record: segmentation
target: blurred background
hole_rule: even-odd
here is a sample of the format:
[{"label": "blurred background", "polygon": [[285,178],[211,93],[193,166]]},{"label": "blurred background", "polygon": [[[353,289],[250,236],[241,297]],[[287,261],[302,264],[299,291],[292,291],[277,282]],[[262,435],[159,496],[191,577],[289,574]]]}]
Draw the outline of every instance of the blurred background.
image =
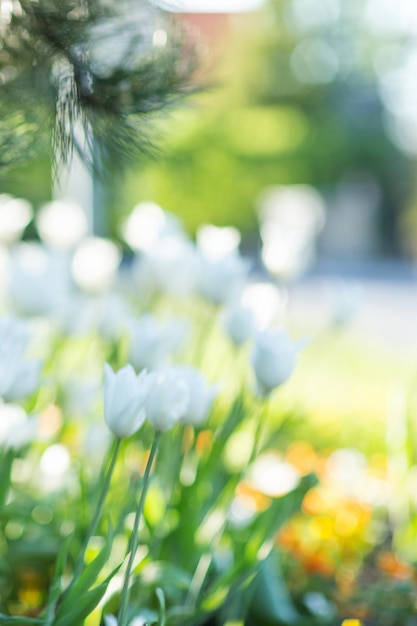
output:
[{"label": "blurred background", "polygon": [[[417,62],[416,34],[417,10],[411,2],[400,0],[395,6],[383,0],[354,0],[347,6],[337,0],[263,0],[230,0],[226,3],[188,1],[176,16],[187,23],[203,49],[202,64],[197,78],[204,91],[161,123],[161,153],[155,163],[143,162],[122,180],[108,181],[101,211],[109,213],[105,228],[117,236],[117,223],[140,199],[152,199],[182,217],[192,233],[201,222],[236,225],[252,243],[257,229],[257,213],[264,188],[276,185],[310,185],[319,191],[325,205],[326,220],[317,244],[321,257],[412,258],[416,249],[417,215],[414,175],[417,140],[416,90],[413,79]],[[25,180],[27,198],[37,206],[51,197],[50,154],[45,154],[21,168],[3,173],[1,190],[20,195]]]},{"label": "blurred background", "polygon": [[[296,374],[271,403],[271,421],[292,416],[283,446],[290,462],[316,471],[323,480],[340,480],[331,499],[307,503],[305,510],[314,517],[308,537],[300,526],[300,543],[310,541],[312,572],[326,575],[340,569],[340,561],[363,540],[368,547],[388,540],[349,499],[344,512],[339,501],[341,483],[369,508],[388,507],[395,547],[403,558],[416,558],[417,437],[415,427],[417,356],[417,3],[407,0],[219,0],[187,0],[160,4],[198,45],[200,65],[193,79],[197,93],[154,120],[153,127],[160,144],[155,158],[139,159],[123,174],[109,170],[104,178],[92,175],[77,157],[54,177],[51,129],[45,123],[43,144],[24,162],[0,169],[0,193],[26,199],[37,213],[51,199],[68,198],[84,207],[90,234],[112,239],[122,251],[123,267],[136,253],[148,252],[141,234],[158,230],[159,209],[142,203],[154,203],[181,219],[189,236],[202,243],[201,225],[231,226],[240,231],[210,231],[219,246],[236,246],[252,260],[251,280],[256,288],[248,298],[261,315],[271,311],[304,347]],[[49,224],[24,217],[21,230],[26,241],[65,235],[61,223]],[[384,565],[400,581],[416,576],[396,560]],[[120,259],[116,250],[104,247],[98,265],[108,262],[115,273]],[[152,46],[164,47],[167,33],[158,27],[152,34]],[[87,261],[80,257],[76,281],[88,280]],[[321,562],[322,543],[331,545],[332,565]],[[290,533],[281,538],[285,547],[303,552]],[[0,222],[0,240],[7,245],[8,218]],[[363,473],[365,466],[371,475],[370,489],[364,487]],[[149,223],[133,219],[137,205]],[[1,1],[0,19],[14,2]],[[220,360],[214,345],[213,364]]]},{"label": "blurred background", "polygon": [[[0,192],[26,198],[36,211],[52,198],[67,197],[84,206],[92,233],[114,239],[129,255],[129,245],[123,240],[122,225],[134,207],[142,201],[153,201],[182,219],[189,234],[193,237],[202,223],[236,227],[241,233],[241,250],[253,258],[253,276],[267,276],[281,286],[286,303],[286,317],[297,333],[320,338],[328,327],[349,329],[337,342],[329,341],[329,360],[323,371],[313,367],[343,395],[341,414],[353,414],[357,423],[371,411],[380,416],[387,408],[386,388],[406,387],[413,378],[415,369],[417,295],[415,265],[417,253],[417,84],[417,7],[408,0],[350,0],[230,0],[226,3],[213,0],[158,3],[173,14],[199,48],[200,64],[194,80],[199,92],[154,121],[159,142],[157,158],[141,159],[123,174],[107,174],[104,180],[91,175],[76,157],[70,169],[53,176],[50,128],[44,125],[45,142],[22,164],[0,168]],[[321,385],[309,372],[311,394],[326,405]],[[39,238],[32,220],[22,233],[25,239]],[[153,45],[164,46],[164,30],[154,31]],[[1,2],[3,19],[10,3]],[[321,361],[326,353],[319,341]]]},{"label": "blurred background", "polygon": [[[201,223],[236,226],[242,233],[242,249],[258,259],[277,279],[292,284],[293,319],[320,321],[329,289],[342,317],[351,317],[361,308],[357,321],[361,332],[407,352],[414,351],[414,312],[416,307],[414,262],[417,254],[417,193],[415,172],[417,148],[417,89],[414,78],[417,68],[417,9],[411,1],[401,0],[394,4],[385,0],[353,0],[347,4],[337,0],[229,0],[226,4],[213,0],[158,3],[173,13],[199,45],[200,67],[194,79],[202,91],[154,123],[161,143],[156,160],[141,160],[124,175],[106,176],[105,182],[92,179],[77,161],[53,183],[51,175],[51,141],[44,141],[44,149],[22,165],[0,170],[0,192],[26,197],[36,209],[53,197],[70,197],[84,206],[93,232],[121,241],[120,225],[137,203],[148,199],[179,216],[192,236]],[[24,236],[37,236],[30,224]]]}]

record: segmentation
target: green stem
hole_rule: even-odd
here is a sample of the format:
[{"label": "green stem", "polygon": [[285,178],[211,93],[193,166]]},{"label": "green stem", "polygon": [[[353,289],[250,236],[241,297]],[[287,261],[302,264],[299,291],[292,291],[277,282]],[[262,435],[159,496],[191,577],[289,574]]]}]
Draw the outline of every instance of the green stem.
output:
[{"label": "green stem", "polygon": [[109,488],[115,465],[120,451],[121,439],[116,439],[108,468],[104,478],[102,489],[96,506],[96,510],[87,533],[81,550],[73,572],[73,577],[69,587],[72,587],[80,575],[84,565],[84,559],[88,544],[91,538],[94,534],[97,528],[102,512],[104,504]]},{"label": "green stem", "polygon": [[[170,455],[173,461],[170,471],[171,484],[167,486],[167,498],[165,506],[165,511],[170,511],[174,497],[176,484],[179,476],[180,476],[184,455],[182,454],[185,432],[183,428],[182,428],[177,431],[175,440],[169,442]],[[153,537],[152,542],[149,546],[154,560],[158,560],[158,556],[160,552],[163,541],[163,533],[157,533],[157,538]]]},{"label": "green stem", "polygon": [[161,433],[156,432],[148,459],[144,474],[142,490],[138,508],[136,512],[132,533],[129,544],[129,557],[124,579],[120,602],[120,607],[117,622],[119,626],[125,626],[128,606],[130,595],[130,588],[129,586],[133,563],[139,542],[139,525],[143,510],[149,483],[149,478],[152,466],[156,453]]}]

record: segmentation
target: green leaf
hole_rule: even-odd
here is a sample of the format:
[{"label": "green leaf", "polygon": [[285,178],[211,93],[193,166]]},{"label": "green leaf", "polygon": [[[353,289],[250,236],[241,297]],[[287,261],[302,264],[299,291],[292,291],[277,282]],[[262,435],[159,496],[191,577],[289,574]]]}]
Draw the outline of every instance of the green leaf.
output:
[{"label": "green leaf", "polygon": [[141,583],[150,586],[173,587],[187,590],[190,586],[192,578],[188,572],[176,566],[166,562],[159,561],[146,564],[140,572]]},{"label": "green leaf", "polygon": [[243,606],[251,595],[248,589],[257,574],[259,566],[259,562],[249,566],[244,561],[240,561],[236,566],[230,569],[224,574],[216,579],[214,583],[207,589],[200,599],[199,608],[205,612],[212,612],[217,610],[229,602],[230,598],[240,593],[240,604]]},{"label": "green leaf", "polygon": [[0,464],[0,507],[1,509],[4,505],[7,497],[10,484],[11,470],[15,454],[13,450],[7,450],[4,455],[1,459]]},{"label": "green leaf", "polygon": [[225,585],[219,586],[203,599],[201,603],[201,607],[204,611],[211,612],[216,610],[223,605],[228,595],[229,589]]},{"label": "green leaf", "polygon": [[246,545],[246,555],[249,559],[255,557],[259,549],[267,542],[273,540],[279,528],[299,510],[306,493],[318,483],[317,477],[312,473],[303,477],[296,488],[287,494],[281,497],[275,498],[269,508],[255,518],[250,528],[250,538]]},{"label": "green leaf", "polygon": [[55,566],[54,573],[50,586],[48,597],[44,611],[45,617],[45,624],[52,624],[54,619],[55,609],[62,591],[61,578],[64,573],[67,562],[70,544],[73,536],[69,536],[64,542],[59,552]]},{"label": "green leaf", "polygon": [[62,610],[62,604],[58,610],[53,626],[80,626],[85,618],[95,609],[103,597],[108,585],[110,581],[119,570],[122,564],[118,565],[102,583],[93,589],[82,593],[75,597],[72,605]]},{"label": "green leaf", "polygon": [[114,532],[111,525],[103,548],[92,562],[86,565],[78,580],[68,588],[59,607],[53,622],[53,626],[79,626],[82,622],[96,607],[102,598],[107,588],[109,582],[120,569],[121,563],[116,567],[103,582],[92,589],[91,588],[96,582],[101,571],[107,562],[111,551]]},{"label": "green leaf", "polygon": [[[258,515],[243,535],[245,539],[241,546],[236,548],[235,564],[215,579],[200,598],[199,607],[204,612],[216,611],[231,604],[233,597],[241,608],[241,612],[245,613],[245,607],[250,604],[253,591],[257,586],[259,568],[269,568],[259,561],[259,550],[273,542],[277,531],[300,507],[306,492],[316,484],[317,480],[313,474],[302,478],[296,489],[282,497],[274,499],[269,509]],[[283,610],[289,624],[292,616],[291,609],[283,608]],[[281,590],[277,593],[285,607],[285,592]],[[278,589],[279,581],[276,576],[275,583]]]},{"label": "green leaf", "polygon": [[293,624],[298,620],[299,616],[291,600],[291,598],[280,570],[276,553],[271,553],[262,563],[257,576],[254,582],[255,588],[251,605],[251,613],[255,615],[259,620],[267,621],[271,626],[284,624],[289,625]]},{"label": "green leaf", "polygon": [[87,592],[77,598],[77,602],[70,607],[68,612],[59,610],[53,623],[53,626],[80,626],[85,618],[93,611],[100,601],[106,591],[107,585],[103,583],[94,589]]},{"label": "green leaf", "polygon": [[212,450],[206,464],[206,471],[211,469],[216,466],[223,452],[225,446],[231,435],[237,427],[241,424],[246,412],[245,407],[244,393],[240,393],[236,398],[225,421],[215,434],[215,437]]},{"label": "green leaf", "polygon": [[99,553],[89,564],[84,566],[84,570],[75,584],[70,586],[64,596],[60,609],[64,612],[73,605],[73,603],[78,601],[78,598],[91,588],[96,581],[101,571],[107,562],[111,551],[113,539],[113,528],[110,526],[108,534],[105,541],[103,549]]},{"label": "green leaf", "polygon": [[159,607],[159,611],[158,626],[165,626],[166,622],[166,605],[165,596],[162,589],[158,587],[155,591],[158,601]]},{"label": "green leaf", "polygon": [[0,613],[0,626],[35,626],[39,624],[44,624],[44,620],[37,618],[32,618],[19,616],[13,617],[15,616],[8,616]]}]

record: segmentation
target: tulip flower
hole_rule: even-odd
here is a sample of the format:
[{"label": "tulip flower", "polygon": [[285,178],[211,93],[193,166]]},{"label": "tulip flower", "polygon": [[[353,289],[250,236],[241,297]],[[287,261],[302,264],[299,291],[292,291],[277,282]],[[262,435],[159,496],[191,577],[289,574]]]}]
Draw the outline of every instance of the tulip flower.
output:
[{"label": "tulip flower", "polygon": [[115,373],[106,362],[105,367],[104,400],[104,416],[107,426],[118,439],[126,438],[132,435],[141,427],[145,420],[145,416],[144,405],[150,390],[151,382],[151,377],[145,371],[137,376],[132,366],[129,364]]},{"label": "tulip flower", "polygon": [[73,289],[68,258],[57,251],[48,250],[40,244],[32,242],[21,242],[12,247],[9,281],[9,295],[16,309],[22,314],[33,316],[55,314],[63,308],[73,296]]},{"label": "tulip flower", "polygon": [[251,336],[254,330],[255,320],[253,312],[249,308],[243,307],[238,301],[236,303],[228,307],[224,314],[223,323],[226,333],[234,345],[238,347],[245,343]]},{"label": "tulip flower", "polygon": [[189,406],[190,396],[189,385],[184,375],[176,367],[167,367],[151,374],[152,380],[152,384],[151,389],[146,401],[146,414],[148,419],[157,431],[165,431],[170,429],[186,415]]},{"label": "tulip flower", "polygon": [[195,289],[198,278],[198,267],[195,249],[191,242],[181,235],[171,235],[162,239],[150,250],[144,252],[138,261],[136,276],[140,283],[144,280],[143,272],[147,273],[148,285],[156,291],[173,295],[179,297],[186,297],[192,295]]},{"label": "tulip flower", "polygon": [[202,256],[200,263],[200,275],[199,290],[202,296],[217,306],[230,301],[235,298],[240,293],[246,282],[250,266],[249,262],[241,257],[237,252],[232,252],[218,259],[212,259]]},{"label": "tulip flower", "polygon": [[154,369],[162,365],[169,355],[177,351],[183,343],[185,337],[186,331],[184,324],[177,320],[173,320],[166,323],[160,323],[150,314],[146,314],[130,325],[131,340],[130,351],[130,361],[137,370],[144,368]]},{"label": "tulip flower", "polygon": [[187,408],[180,421],[185,424],[193,426],[198,426],[202,424],[207,417],[209,413],[214,400],[218,392],[217,385],[210,385],[200,371],[195,368],[187,366],[179,366],[175,368],[179,374],[185,381],[188,387],[189,399]]},{"label": "tulip flower", "polygon": [[299,346],[291,341],[287,334],[282,330],[267,330],[256,333],[255,339],[251,357],[252,364],[256,378],[259,393],[262,395],[267,395],[275,388],[287,381],[295,369],[297,356],[299,350]]},{"label": "tulip flower", "polygon": [[23,321],[17,318],[11,317],[5,317],[0,322],[0,396],[7,401],[13,401],[22,399],[32,394],[38,386],[41,367],[41,362],[37,360],[31,360],[26,358],[25,354],[28,342],[30,337],[28,325]]},{"label": "tulip flower", "polygon": [[36,440],[38,433],[38,420],[34,417],[29,417],[23,409],[23,408],[17,405],[0,403],[0,448],[18,450]]},{"label": "tulip flower", "polygon": [[15,373],[15,375],[11,383],[3,394],[3,398],[7,401],[14,401],[23,399],[33,394],[39,386],[40,374],[42,367],[42,362],[39,360],[25,360],[18,363]]},{"label": "tulip flower", "polygon": [[94,515],[85,536],[84,543],[80,551],[74,569],[73,578],[69,588],[73,587],[80,576],[83,568],[85,554],[90,539],[96,531],[101,516],[113,473],[119,453],[122,439],[133,435],[142,425],[145,420],[144,404],[149,393],[152,382],[151,378],[146,371],[137,376],[130,363],[115,373],[109,365],[105,362],[104,383],[104,418],[107,426],[116,437],[109,465],[105,473],[99,494]]}]

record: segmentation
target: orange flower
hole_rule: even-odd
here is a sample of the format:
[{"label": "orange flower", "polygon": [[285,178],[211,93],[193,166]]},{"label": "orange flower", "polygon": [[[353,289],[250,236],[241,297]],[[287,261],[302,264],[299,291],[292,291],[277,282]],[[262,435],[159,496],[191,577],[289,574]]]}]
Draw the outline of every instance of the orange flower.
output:
[{"label": "orange flower", "polygon": [[211,450],[212,446],[212,440],[213,438],[212,431],[208,430],[202,430],[198,435],[196,439],[196,450],[199,457],[203,458],[207,457]]},{"label": "orange flower", "polygon": [[304,559],[304,565],[307,572],[311,574],[313,573],[322,575],[324,577],[332,577],[336,569],[334,564],[329,556],[325,551],[321,549],[317,549],[316,551],[309,555]]},{"label": "orange flower", "polygon": [[302,507],[303,512],[309,515],[315,515],[320,513],[324,510],[325,506],[325,500],[322,488],[318,487],[308,491],[303,500]]},{"label": "orange flower", "polygon": [[308,442],[298,441],[291,445],[288,449],[286,456],[286,460],[298,470],[302,474],[306,474],[315,471],[318,461],[318,457],[313,448]]},{"label": "orange flower", "polygon": [[413,568],[408,564],[400,560],[396,555],[389,551],[385,551],[378,555],[377,564],[378,568],[393,578],[400,580],[406,580],[410,578],[413,574]]}]

